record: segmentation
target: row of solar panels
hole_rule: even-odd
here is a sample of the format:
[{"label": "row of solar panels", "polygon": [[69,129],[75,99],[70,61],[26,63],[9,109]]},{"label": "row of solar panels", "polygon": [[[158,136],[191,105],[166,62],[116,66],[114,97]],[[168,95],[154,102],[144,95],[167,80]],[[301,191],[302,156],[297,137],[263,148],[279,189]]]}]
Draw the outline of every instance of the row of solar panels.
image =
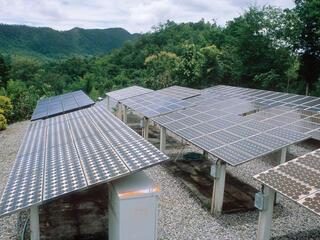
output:
[{"label": "row of solar panels", "polygon": [[269,108],[277,106],[281,106],[311,111],[316,112],[320,112],[320,99],[317,97],[284,93],[271,91],[252,89],[219,85],[220,86],[213,87],[205,90],[205,92],[213,93],[222,95],[229,98],[235,97],[245,99],[248,101],[253,102],[259,103],[265,105]]},{"label": "row of solar panels", "polygon": [[[201,95],[186,99],[193,107],[173,112],[166,110],[152,114],[146,111],[155,110],[152,104],[162,101],[156,95],[148,94],[122,101],[127,106],[141,113],[146,117],[154,117],[155,122],[208,152],[232,165],[237,165],[249,160],[277,150],[310,137],[320,140],[320,98],[268,91],[224,86],[217,86],[203,91]],[[320,155],[318,150],[257,175],[256,179],[314,212],[320,215]],[[166,98],[167,102],[163,103],[162,107],[168,108],[171,103],[170,98]],[[170,97],[177,97],[180,93],[176,93]],[[148,102],[153,97],[153,103]]]},{"label": "row of solar panels", "polygon": [[78,91],[74,92],[61,95],[43,99],[39,100],[37,104],[36,108],[31,119],[32,120],[43,119],[55,116],[61,114],[66,113],[93,105],[95,103],[82,91]]},{"label": "row of solar panels", "polygon": [[96,106],[47,119],[31,123],[23,140],[0,202],[0,215],[4,215],[33,205],[42,203],[54,198],[123,176],[130,173],[153,165],[168,159],[165,155],[123,123],[103,107]]}]

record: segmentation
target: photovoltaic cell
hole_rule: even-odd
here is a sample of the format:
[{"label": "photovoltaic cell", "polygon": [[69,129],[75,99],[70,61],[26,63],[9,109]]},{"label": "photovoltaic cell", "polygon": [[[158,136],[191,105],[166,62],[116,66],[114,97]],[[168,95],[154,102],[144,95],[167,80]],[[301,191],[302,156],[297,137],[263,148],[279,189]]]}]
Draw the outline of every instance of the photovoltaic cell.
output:
[{"label": "photovoltaic cell", "polygon": [[255,157],[263,155],[271,151],[269,150],[271,149],[262,146],[262,145],[257,144],[248,140],[244,139],[244,140],[239,141],[232,144],[230,145],[233,147],[251,155]]},{"label": "photovoltaic cell", "polygon": [[114,91],[106,93],[106,95],[118,101],[120,101],[129,98],[141,95],[148,93],[153,92],[153,90],[137,86],[131,86],[133,87],[129,87]]},{"label": "photovoltaic cell", "polygon": [[286,146],[290,144],[290,142],[285,140],[286,139],[280,139],[276,137],[274,137],[270,135],[264,134],[266,133],[263,133],[256,135],[249,138],[249,140],[251,140],[252,141],[268,147],[272,149],[279,149]]},{"label": "photovoltaic cell", "polygon": [[145,141],[145,140],[142,140],[138,141],[129,143],[126,145],[121,145],[115,146],[115,149],[124,162],[128,167],[130,171],[133,171],[151,166],[166,160],[169,158],[164,154],[158,151],[152,144]]},{"label": "photovoltaic cell", "polygon": [[[169,113],[192,106],[193,104],[186,101],[177,99],[178,98],[173,98],[167,95],[162,94],[156,91],[149,93],[143,95],[123,100],[122,103],[126,106],[138,112],[147,118],[151,118]],[[145,101],[149,104],[144,104]]]},{"label": "photovoltaic cell", "polygon": [[166,88],[156,91],[174,98],[182,99],[181,100],[197,96],[201,94],[201,90],[194,89],[185,87],[177,86],[173,86]]},{"label": "photovoltaic cell", "polygon": [[253,158],[253,157],[234,148],[228,145],[220,148],[217,148],[210,151],[209,153],[219,158],[233,166],[234,166],[247,161]]}]

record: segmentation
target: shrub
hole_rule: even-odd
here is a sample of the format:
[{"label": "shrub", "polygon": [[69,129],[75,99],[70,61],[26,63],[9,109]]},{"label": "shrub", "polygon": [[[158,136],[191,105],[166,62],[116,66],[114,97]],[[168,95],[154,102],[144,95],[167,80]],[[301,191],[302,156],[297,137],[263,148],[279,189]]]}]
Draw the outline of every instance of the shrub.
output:
[{"label": "shrub", "polygon": [[0,109],[0,130],[4,130],[7,126],[7,120],[3,114],[4,110]]},{"label": "shrub", "polygon": [[13,107],[13,106],[10,99],[8,97],[4,96],[0,96],[0,109],[3,110],[1,114],[3,114],[7,119],[12,115]]}]

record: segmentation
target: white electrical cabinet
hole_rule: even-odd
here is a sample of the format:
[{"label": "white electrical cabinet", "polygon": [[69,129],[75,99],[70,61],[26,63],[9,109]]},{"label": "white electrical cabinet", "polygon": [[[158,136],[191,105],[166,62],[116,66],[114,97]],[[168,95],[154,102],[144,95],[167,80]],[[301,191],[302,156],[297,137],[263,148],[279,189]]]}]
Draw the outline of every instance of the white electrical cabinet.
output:
[{"label": "white electrical cabinet", "polygon": [[157,240],[157,229],[158,207],[158,201],[160,190],[142,171],[131,175],[111,182],[109,186],[109,240]]}]

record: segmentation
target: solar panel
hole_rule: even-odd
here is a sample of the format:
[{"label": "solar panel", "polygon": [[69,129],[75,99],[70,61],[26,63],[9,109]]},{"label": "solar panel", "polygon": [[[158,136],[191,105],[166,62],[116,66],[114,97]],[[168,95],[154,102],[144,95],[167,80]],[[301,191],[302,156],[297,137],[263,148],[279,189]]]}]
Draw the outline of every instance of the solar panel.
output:
[{"label": "solar panel", "polygon": [[138,170],[152,166],[168,159],[169,158],[123,123],[107,110],[99,105],[49,119],[31,122],[23,141],[7,184],[0,201],[0,216],[8,214],[61,196],[72,192],[81,190],[90,186],[117,178]]},{"label": "solar panel", "polygon": [[249,160],[253,157],[232,147],[228,145],[220,148],[212,149],[214,150],[209,151],[209,153],[219,158],[233,166],[234,166]]},{"label": "solar panel", "polygon": [[213,149],[223,146],[224,144],[218,141],[217,141],[210,137],[206,136],[201,136],[203,137],[198,137],[191,140],[191,142],[197,146],[198,146],[204,150],[208,152]]},{"label": "solar panel", "polygon": [[133,97],[148,93],[153,92],[153,90],[137,86],[131,86],[133,87],[129,87],[114,91],[106,93],[107,96],[116,100],[119,101]]},{"label": "solar panel", "polygon": [[95,103],[82,91],[78,91],[74,92],[61,95],[39,100],[35,110],[31,119],[31,121],[33,121],[39,119],[43,119],[56,116],[60,114],[62,114],[93,105]]},{"label": "solar panel", "polygon": [[268,133],[268,134],[279,137],[279,138],[292,141],[296,141],[296,142],[305,140],[309,138],[310,138],[310,136],[302,133],[300,133],[290,130],[282,128],[276,128],[266,132]]},{"label": "solar panel", "polygon": [[173,86],[166,88],[156,91],[174,98],[182,99],[181,100],[197,96],[201,94],[201,90],[194,89],[186,87],[176,86]]},{"label": "solar panel", "polygon": [[188,107],[192,107],[192,104],[186,101],[171,97],[156,91],[149,93],[143,95],[123,100],[122,103],[128,107],[138,112],[144,116],[148,118],[159,116],[165,114]]},{"label": "solar panel", "polygon": [[75,146],[72,144],[68,145],[60,145],[53,148],[48,148],[46,154],[44,177],[43,201],[45,201],[62,195],[74,191],[79,190],[88,186],[80,164]]},{"label": "solar panel", "polygon": [[240,141],[239,141],[232,144],[230,145],[233,147],[251,155],[252,156],[257,157],[263,155],[264,155],[270,152],[270,148],[267,148],[261,145],[255,143],[245,139]]},{"label": "solar panel", "polygon": [[[315,133],[320,125],[320,118],[315,117],[311,120],[309,116],[315,116],[309,110],[303,110],[307,106],[294,104],[295,108],[283,106],[286,100],[299,101],[304,104],[303,97],[297,95],[280,93],[274,92],[224,86],[217,86],[208,90],[204,90],[201,95],[187,100],[197,106],[152,119],[157,123],[163,126],[179,136],[213,154],[218,153],[227,162],[233,165],[236,165],[260,156],[267,154],[294,143],[302,141],[312,136],[320,138],[320,134]],[[213,145],[204,141],[205,137],[213,141]],[[234,154],[230,154],[231,149],[239,153],[238,157]],[[216,142],[223,145],[216,148],[212,148]],[[259,103],[250,102],[248,99],[253,99]],[[223,154],[223,150],[228,151]]]},{"label": "solar panel", "polygon": [[43,162],[44,155],[44,151],[31,154],[26,154],[21,157],[17,157],[7,182],[7,184],[3,192],[2,197],[0,201],[0,215],[6,213],[18,210],[40,203],[42,200],[42,190],[43,180],[44,160]]},{"label": "solar panel", "polygon": [[119,155],[128,167],[130,171],[133,171],[145,168],[159,163],[168,159],[166,155],[158,151],[151,143],[147,142],[144,140],[141,140],[133,142],[128,142],[127,144],[115,146],[115,149]]},{"label": "solar panel", "polygon": [[317,214],[320,215],[320,168],[320,157],[319,150],[315,151],[307,154],[273,168],[254,176],[255,179],[268,186],[280,193]]},{"label": "solar panel", "polygon": [[226,131],[238,136],[243,137],[248,137],[256,134],[260,132],[253,129],[250,129],[246,127],[238,125],[236,125],[227,129],[226,130]]},{"label": "solar panel", "polygon": [[290,144],[290,141],[286,141],[285,139],[281,139],[264,133],[262,133],[257,135],[256,135],[249,138],[249,140],[260,144],[268,147],[272,149],[279,149],[284,147]]}]

